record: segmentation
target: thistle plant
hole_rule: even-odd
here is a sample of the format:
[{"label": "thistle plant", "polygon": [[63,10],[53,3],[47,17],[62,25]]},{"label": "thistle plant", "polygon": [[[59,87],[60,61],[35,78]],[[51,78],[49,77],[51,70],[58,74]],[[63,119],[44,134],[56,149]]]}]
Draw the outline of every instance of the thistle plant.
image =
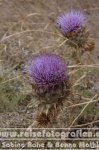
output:
[{"label": "thistle plant", "polygon": [[[42,114],[39,110],[41,116],[37,117],[38,122],[42,123],[41,122],[41,120],[46,120],[44,117],[48,118],[48,115],[52,112],[54,111],[55,114],[55,110],[54,105],[55,105],[59,106],[57,105],[63,102],[64,96],[68,95],[69,90],[68,77],[65,63],[63,59],[56,55],[52,54],[40,54],[42,55],[37,55],[32,58],[25,66],[25,67],[24,71],[27,73],[30,80],[31,85],[32,83],[32,88],[35,89],[36,94],[38,98],[40,101],[40,107],[42,104],[44,113],[43,111]],[[52,117],[52,114],[49,116]],[[47,111],[47,115],[46,113]],[[43,115],[43,119],[42,117]],[[44,124],[44,121],[43,122]]]},{"label": "thistle plant", "polygon": [[63,59],[56,55],[52,54],[40,54],[42,55],[37,55],[32,58],[26,65],[25,67],[25,71],[28,75],[33,88],[35,91],[37,96],[40,101],[40,109],[41,107],[43,111],[41,113],[39,110],[40,116],[37,113],[37,119],[40,124],[42,124],[40,120],[50,120],[52,117],[53,112],[55,115],[55,110],[56,106],[58,111],[59,110],[58,105],[62,105],[62,103],[64,99],[65,96],[68,95],[69,90],[68,77],[65,63]]},{"label": "thistle plant", "polygon": [[89,32],[87,28],[86,29],[86,24],[85,17],[84,13],[80,11],[73,10],[69,12],[66,12],[63,14],[57,17],[55,24],[57,28],[58,28],[65,38],[69,39],[66,41],[68,46],[70,46],[72,48],[76,49],[80,51],[80,56],[83,52],[87,51],[91,51],[93,50],[95,45],[93,41],[91,40]]}]

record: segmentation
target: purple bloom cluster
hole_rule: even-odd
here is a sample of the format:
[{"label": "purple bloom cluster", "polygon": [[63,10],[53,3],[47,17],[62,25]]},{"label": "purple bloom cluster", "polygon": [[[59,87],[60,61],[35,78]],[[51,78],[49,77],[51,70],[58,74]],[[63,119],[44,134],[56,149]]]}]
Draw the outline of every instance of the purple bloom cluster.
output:
[{"label": "purple bloom cluster", "polygon": [[64,34],[75,31],[82,28],[82,26],[83,28],[85,23],[84,18],[85,20],[83,13],[79,11],[73,10],[72,11],[65,13],[57,17],[56,22],[56,24],[55,22],[57,29],[58,27],[63,34]]},{"label": "purple bloom cluster", "polygon": [[28,62],[28,63],[25,67],[25,72],[28,73],[29,77],[31,78],[32,84],[36,86],[36,87],[40,87],[45,89],[46,88],[54,86],[59,84],[59,85],[64,82],[67,78],[67,76],[65,70],[65,64],[63,60],[58,56],[53,54],[41,54],[43,55],[38,55],[34,57],[33,58],[32,60]]}]

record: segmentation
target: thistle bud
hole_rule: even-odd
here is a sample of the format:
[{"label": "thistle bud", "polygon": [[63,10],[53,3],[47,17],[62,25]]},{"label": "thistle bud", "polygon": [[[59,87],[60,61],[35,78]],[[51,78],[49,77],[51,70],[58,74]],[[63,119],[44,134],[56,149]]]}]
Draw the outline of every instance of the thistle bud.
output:
[{"label": "thistle bud", "polygon": [[31,61],[29,61],[25,67],[25,71],[28,75],[30,79],[32,85],[36,90],[36,91],[40,98],[41,99],[45,100],[50,103],[50,102],[55,101],[64,94],[65,83],[68,79],[67,74],[65,62],[58,56],[53,54],[41,54],[43,55],[38,55],[33,57]]}]

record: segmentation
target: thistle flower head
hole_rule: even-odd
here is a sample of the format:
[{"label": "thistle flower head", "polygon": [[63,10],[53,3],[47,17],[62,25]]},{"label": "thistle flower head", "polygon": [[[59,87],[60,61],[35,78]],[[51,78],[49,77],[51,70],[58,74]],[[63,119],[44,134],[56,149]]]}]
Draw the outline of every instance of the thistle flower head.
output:
[{"label": "thistle flower head", "polygon": [[56,22],[56,24],[55,22],[57,29],[58,27],[63,34],[64,34],[75,31],[79,29],[82,29],[84,26],[85,25],[84,16],[82,12],[74,10],[71,11],[66,13],[66,12],[63,14],[57,17]]},{"label": "thistle flower head", "polygon": [[59,57],[57,55],[51,54],[41,54],[43,55],[38,55],[34,57],[33,58],[32,60],[28,62],[28,63],[25,67],[25,72],[30,76],[31,80],[31,81],[34,86],[44,88],[44,89],[50,87],[63,83],[67,78],[67,76],[65,70],[65,64],[63,60]]}]

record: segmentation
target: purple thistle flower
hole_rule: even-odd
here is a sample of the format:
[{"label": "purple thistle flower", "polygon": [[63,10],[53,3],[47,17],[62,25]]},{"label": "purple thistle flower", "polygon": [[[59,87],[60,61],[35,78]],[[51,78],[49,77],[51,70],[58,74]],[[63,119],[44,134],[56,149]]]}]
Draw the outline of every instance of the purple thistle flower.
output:
[{"label": "purple thistle flower", "polygon": [[85,22],[84,18],[85,20],[83,13],[79,11],[73,10],[71,11],[66,13],[66,12],[63,14],[57,17],[56,21],[55,25],[56,23],[56,27],[60,29],[60,30],[63,34],[67,34],[67,33],[75,31],[79,29],[81,29],[85,26]]},{"label": "purple thistle flower", "polygon": [[40,88],[40,87],[45,89],[51,87],[56,86],[54,85],[59,85],[64,82],[67,78],[67,76],[65,72],[65,64],[63,60],[59,57],[57,55],[51,54],[41,54],[43,55],[38,55],[34,57],[33,58],[32,60],[28,62],[28,63],[25,67],[25,71],[30,77],[31,81],[33,85]]}]

